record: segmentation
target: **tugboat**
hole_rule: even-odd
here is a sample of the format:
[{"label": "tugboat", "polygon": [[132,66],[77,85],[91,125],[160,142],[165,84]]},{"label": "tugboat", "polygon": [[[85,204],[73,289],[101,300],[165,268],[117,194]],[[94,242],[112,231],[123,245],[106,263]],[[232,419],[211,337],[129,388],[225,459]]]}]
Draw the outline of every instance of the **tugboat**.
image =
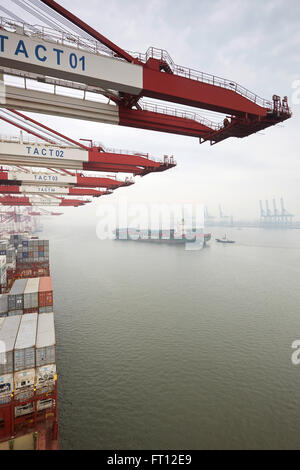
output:
[{"label": "tugboat", "polygon": [[217,237],[216,241],[219,243],[223,243],[230,244],[235,243],[235,241],[227,239],[226,233],[222,239],[218,239]]}]

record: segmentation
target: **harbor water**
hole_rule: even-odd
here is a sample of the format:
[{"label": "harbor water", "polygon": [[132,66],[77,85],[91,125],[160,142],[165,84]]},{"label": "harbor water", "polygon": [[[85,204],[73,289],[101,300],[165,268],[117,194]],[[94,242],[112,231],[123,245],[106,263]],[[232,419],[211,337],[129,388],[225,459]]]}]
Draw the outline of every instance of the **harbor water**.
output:
[{"label": "harbor water", "polygon": [[218,245],[213,239],[224,236],[224,228],[212,228],[212,239],[207,248],[197,251],[186,251],[183,246],[115,241],[100,241],[96,236],[95,225],[66,225],[64,217],[45,221],[42,237],[50,239],[51,271],[53,279],[59,384],[59,417],[61,449],[276,449],[300,448],[300,367],[292,364],[292,342],[300,337],[300,230],[227,229],[227,236],[237,241],[234,245]]}]

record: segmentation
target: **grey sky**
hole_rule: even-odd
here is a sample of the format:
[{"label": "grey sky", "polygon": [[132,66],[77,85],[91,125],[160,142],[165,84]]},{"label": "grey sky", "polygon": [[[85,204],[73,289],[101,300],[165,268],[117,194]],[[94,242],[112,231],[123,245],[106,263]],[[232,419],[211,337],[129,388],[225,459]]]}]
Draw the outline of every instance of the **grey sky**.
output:
[{"label": "grey sky", "polygon": [[[177,168],[167,172],[136,179],[136,185],[116,192],[114,196],[100,199],[96,204],[103,203],[122,194],[132,201],[197,201],[205,203],[212,213],[216,213],[220,201],[226,212],[238,217],[258,217],[258,200],[284,197],[288,209],[300,219],[299,159],[298,154],[299,104],[292,103],[292,85],[294,80],[300,79],[300,2],[292,0],[249,1],[243,0],[195,1],[145,0],[111,0],[107,2],[100,0],[60,0],[60,3],[124,49],[143,52],[150,46],[166,49],[176,63],[234,80],[264,98],[271,99],[273,94],[288,95],[293,114],[292,118],[283,124],[244,139],[229,139],[212,147],[208,144],[200,145],[197,139],[173,135],[46,116],[42,116],[42,121],[75,138],[85,137],[101,141],[110,147],[134,149],[146,151],[157,157],[173,154],[178,164]],[[12,130],[3,126],[6,132]]]}]

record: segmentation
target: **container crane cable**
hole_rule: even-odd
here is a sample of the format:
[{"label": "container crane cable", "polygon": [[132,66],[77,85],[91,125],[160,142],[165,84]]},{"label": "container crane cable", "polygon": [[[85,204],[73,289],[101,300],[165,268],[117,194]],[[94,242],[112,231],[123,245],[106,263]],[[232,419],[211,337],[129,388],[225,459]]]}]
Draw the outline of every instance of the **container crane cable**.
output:
[{"label": "container crane cable", "polygon": [[[58,136],[50,131],[47,130],[42,128],[36,124],[31,122],[25,121],[27,120],[13,113],[10,110],[4,109],[2,107],[0,115],[2,113],[12,119],[27,125],[30,132],[30,128],[37,130],[42,134],[46,135],[52,139],[56,140],[56,142],[52,142],[55,144],[58,141],[60,141],[60,145],[63,144],[68,146],[69,147],[71,146],[75,148],[79,147],[77,146],[71,142],[66,138],[65,138]],[[43,138],[43,135],[41,135],[41,138]]]},{"label": "container crane cable", "polygon": [[[65,18],[55,11],[48,6],[44,4],[39,0],[10,0],[20,7],[25,11],[43,23],[56,30],[59,30],[71,34],[75,34],[81,38],[90,41],[96,42],[101,46],[101,50],[107,54],[111,56],[112,54],[111,50],[106,46],[98,41],[86,32],[74,24],[66,18]],[[23,20],[17,17],[10,11],[10,15],[23,22]]]},{"label": "container crane cable", "polygon": [[56,22],[54,22],[42,15],[35,9],[27,5],[27,4],[26,0],[23,0],[22,2],[19,0],[11,0],[11,1],[36,18],[41,21],[45,23],[49,26],[53,28],[55,28],[57,27],[55,23]]},{"label": "container crane cable", "polygon": [[4,12],[4,13],[12,18],[17,21],[22,22],[23,22],[23,19],[19,17],[15,14],[9,10],[4,7],[5,6],[0,5],[0,10]]}]

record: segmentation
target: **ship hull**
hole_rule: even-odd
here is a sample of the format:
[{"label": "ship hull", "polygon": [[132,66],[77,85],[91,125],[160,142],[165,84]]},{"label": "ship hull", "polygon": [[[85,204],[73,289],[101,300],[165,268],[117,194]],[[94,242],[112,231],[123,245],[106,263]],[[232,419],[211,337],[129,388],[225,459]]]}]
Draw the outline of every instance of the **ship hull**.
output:
[{"label": "ship hull", "polygon": [[197,233],[196,235],[186,236],[184,235],[182,236],[174,234],[174,231],[170,231],[169,237],[164,236],[163,231],[152,232],[151,234],[147,231],[140,231],[124,229],[120,229],[115,231],[116,240],[123,241],[133,241],[146,243],[180,245],[188,243],[194,243],[198,241],[203,241],[204,245],[205,244],[210,241],[211,237],[210,233],[205,234],[201,233]]}]

